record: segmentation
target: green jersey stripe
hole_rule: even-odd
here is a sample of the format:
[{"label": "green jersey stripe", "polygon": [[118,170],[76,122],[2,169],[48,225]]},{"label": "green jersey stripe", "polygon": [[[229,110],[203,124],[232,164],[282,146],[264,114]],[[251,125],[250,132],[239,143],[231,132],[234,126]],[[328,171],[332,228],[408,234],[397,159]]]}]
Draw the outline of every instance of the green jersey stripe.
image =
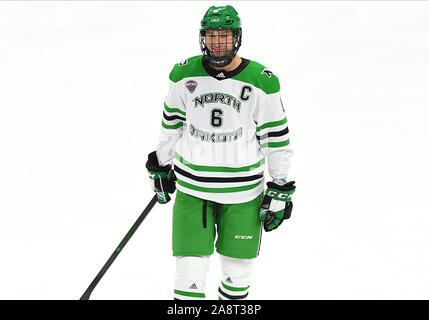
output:
[{"label": "green jersey stripe", "polygon": [[263,172],[256,174],[248,176],[221,177],[216,177],[210,176],[208,177],[204,176],[204,177],[197,175],[195,175],[183,169],[177,165],[174,168],[175,173],[183,176],[193,180],[205,183],[226,183],[245,182],[254,181],[262,178],[263,176]]},{"label": "green jersey stripe", "polygon": [[202,187],[194,185],[179,179],[177,179],[177,183],[182,186],[187,188],[190,189],[203,192],[214,193],[224,193],[237,192],[249,190],[259,186],[261,181],[258,182],[254,184],[236,187],[216,188]]},{"label": "green jersey stripe", "polygon": [[222,286],[226,289],[230,291],[246,291],[251,286],[243,287],[233,287],[226,285],[222,280],[221,282]]},{"label": "green jersey stripe", "polygon": [[287,126],[282,130],[278,131],[271,131],[266,133],[262,135],[258,135],[257,133],[256,138],[260,141],[269,138],[280,138],[286,136],[289,132],[289,130]]},{"label": "green jersey stripe", "polygon": [[286,146],[290,143],[290,140],[288,138],[287,140],[279,142],[271,142],[265,143],[260,146],[260,148],[267,148],[265,147],[274,148]]},{"label": "green jersey stripe", "polygon": [[274,127],[282,125],[286,123],[287,122],[287,118],[286,117],[283,119],[278,121],[270,122],[264,124],[258,127],[257,127],[256,131],[260,131],[266,128],[270,127]]},{"label": "green jersey stripe", "polygon": [[162,121],[162,126],[167,129],[177,129],[183,126],[183,122],[180,122],[176,124],[172,125],[168,125],[163,122],[165,121]]},{"label": "green jersey stripe", "polygon": [[183,164],[192,169],[196,171],[200,171],[221,172],[237,172],[250,171],[255,169],[261,166],[265,163],[265,158],[263,158],[259,161],[251,165],[242,167],[235,167],[213,166],[207,166],[195,165],[191,163],[186,160],[176,152],[175,153],[175,158]]},{"label": "green jersey stripe", "polygon": [[184,296],[193,297],[205,298],[205,294],[203,293],[199,293],[189,292],[177,290],[175,288],[174,293],[176,294]]},{"label": "green jersey stripe", "polygon": [[183,111],[177,108],[171,108],[166,105],[166,103],[164,103],[164,108],[167,112],[172,113],[179,113],[185,116],[186,116],[186,112]]}]

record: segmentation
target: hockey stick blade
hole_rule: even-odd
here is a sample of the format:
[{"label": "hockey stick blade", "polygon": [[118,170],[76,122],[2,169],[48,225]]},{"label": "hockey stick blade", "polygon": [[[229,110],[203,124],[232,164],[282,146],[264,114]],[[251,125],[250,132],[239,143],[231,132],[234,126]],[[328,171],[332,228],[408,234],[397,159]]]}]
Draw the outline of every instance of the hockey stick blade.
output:
[{"label": "hockey stick blade", "polygon": [[132,236],[140,225],[157,202],[157,195],[155,195],[144,210],[131,228],[115,250],[102,268],[86,290],[81,297],[80,300],[89,300],[92,293],[95,288],[103,276],[122,250]]}]

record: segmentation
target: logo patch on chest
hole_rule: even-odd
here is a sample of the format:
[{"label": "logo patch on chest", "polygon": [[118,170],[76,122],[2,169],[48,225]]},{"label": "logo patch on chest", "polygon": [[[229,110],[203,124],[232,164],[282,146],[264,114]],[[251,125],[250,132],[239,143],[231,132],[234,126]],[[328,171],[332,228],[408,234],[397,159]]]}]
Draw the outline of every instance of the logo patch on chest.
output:
[{"label": "logo patch on chest", "polygon": [[192,80],[187,82],[186,81],[186,85],[187,89],[191,92],[189,93],[193,93],[195,90],[197,86],[197,82],[196,82]]}]

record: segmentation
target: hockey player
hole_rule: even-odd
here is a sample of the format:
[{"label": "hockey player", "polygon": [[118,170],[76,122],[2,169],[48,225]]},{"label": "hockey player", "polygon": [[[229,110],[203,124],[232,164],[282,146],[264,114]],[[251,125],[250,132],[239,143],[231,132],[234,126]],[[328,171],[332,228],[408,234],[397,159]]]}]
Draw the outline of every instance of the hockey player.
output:
[{"label": "hockey player", "polygon": [[[161,134],[157,150],[150,153],[146,165],[159,203],[167,203],[177,186],[177,192],[173,209],[173,231],[172,238],[173,254],[176,258],[175,299],[205,299],[205,280],[209,265],[209,256],[216,250],[220,256],[223,275],[218,290],[220,299],[244,299],[248,296],[253,260],[259,253],[262,225],[265,231],[274,230],[291,215],[292,207],[291,196],[295,189],[294,181],[286,182],[291,154],[288,125],[281,100],[279,80],[273,73],[259,63],[242,58],[237,55],[242,39],[242,32],[240,19],[235,9],[229,6],[210,7],[201,21],[200,38],[201,55],[190,58],[175,65],[170,74],[170,89],[165,99]],[[264,194],[264,181],[265,159],[267,160],[269,174],[273,180],[268,183]]]}]

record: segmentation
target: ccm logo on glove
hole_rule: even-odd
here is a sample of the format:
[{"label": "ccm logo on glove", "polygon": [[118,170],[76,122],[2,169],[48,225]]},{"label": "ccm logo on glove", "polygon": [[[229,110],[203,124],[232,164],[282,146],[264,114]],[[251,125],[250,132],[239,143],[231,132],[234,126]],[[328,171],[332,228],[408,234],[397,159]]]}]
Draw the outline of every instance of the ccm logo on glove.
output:
[{"label": "ccm logo on glove", "polygon": [[262,200],[260,208],[260,219],[263,223],[265,231],[271,231],[279,227],[283,220],[290,218],[293,206],[291,199],[291,195],[294,193],[296,188],[293,180],[283,185],[279,185],[273,182],[267,182],[267,189]]}]

